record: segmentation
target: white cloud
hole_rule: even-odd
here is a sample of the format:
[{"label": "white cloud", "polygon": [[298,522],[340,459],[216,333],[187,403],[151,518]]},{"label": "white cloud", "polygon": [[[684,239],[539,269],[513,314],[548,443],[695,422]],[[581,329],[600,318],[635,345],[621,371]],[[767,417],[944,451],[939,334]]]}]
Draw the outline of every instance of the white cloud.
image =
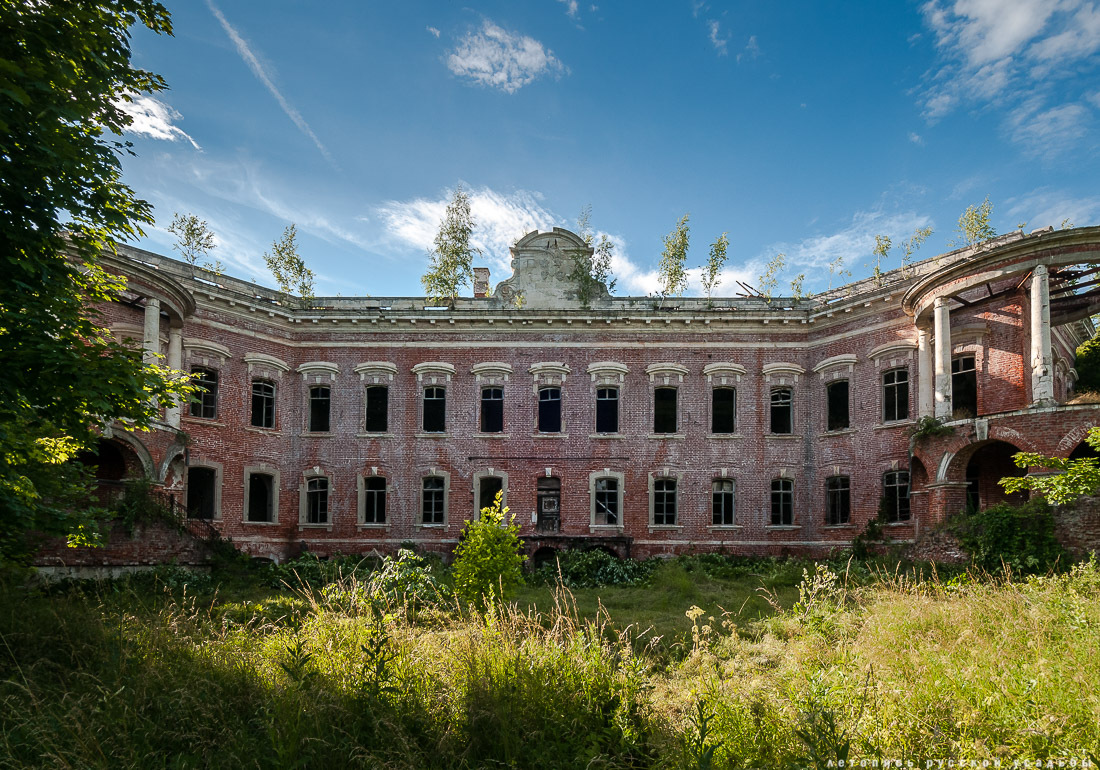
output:
[{"label": "white cloud", "polygon": [[127,132],[156,139],[172,141],[185,138],[196,149],[201,150],[200,146],[186,133],[173,123],[184,117],[169,105],[150,96],[141,94],[132,94],[129,99],[121,98],[114,105],[131,117],[132,121]]},{"label": "white cloud", "polygon": [[749,37],[749,39],[743,51],[737,54],[736,60],[739,64],[743,58],[752,59],[758,58],[760,54],[760,48],[755,35]]},{"label": "white cloud", "polygon": [[709,34],[709,40],[719,55],[724,56],[728,55],[728,43],[731,36],[727,33],[723,37],[720,22],[716,20],[708,20]]},{"label": "white cloud", "polygon": [[303,134],[309,137],[322,154],[329,162],[334,163],[332,157],[303,117],[288,101],[275,85],[267,71],[248,45],[235,28],[231,26],[220,11],[214,4],[212,0],[207,0],[208,7],[215,16],[235,46],[239,54],[255,75],[275,98],[286,115],[290,118]]},{"label": "white cloud", "polygon": [[426,31],[433,35],[437,39],[441,37],[441,32],[439,29],[432,26],[427,26]]},{"label": "white cloud", "polygon": [[470,31],[459,43],[455,50],[448,55],[446,62],[449,69],[458,76],[467,78],[481,85],[499,89],[507,93],[514,93],[544,74],[559,74],[565,69],[561,62],[538,41],[531,37],[512,33],[485,19],[480,31]]},{"label": "white cloud", "polygon": [[1092,119],[1091,112],[1081,104],[1067,104],[1044,110],[1035,103],[1029,103],[1019,108],[1009,120],[1011,139],[1024,146],[1028,153],[1037,156],[1054,157],[1070,150],[1087,132]]},{"label": "white cloud", "polygon": [[1012,221],[1026,222],[1028,231],[1049,226],[1058,228],[1063,220],[1067,219],[1076,226],[1086,226],[1100,223],[1100,196],[1081,198],[1075,198],[1063,192],[1046,188],[1039,188],[1023,196],[1006,201],[1007,213]]},{"label": "white cloud", "polygon": [[569,17],[575,20],[578,18],[579,8],[578,0],[557,0],[566,6],[566,12]]},{"label": "white cloud", "polygon": [[908,138],[910,142],[919,145],[924,145],[924,140],[922,136],[914,132],[909,132]]}]

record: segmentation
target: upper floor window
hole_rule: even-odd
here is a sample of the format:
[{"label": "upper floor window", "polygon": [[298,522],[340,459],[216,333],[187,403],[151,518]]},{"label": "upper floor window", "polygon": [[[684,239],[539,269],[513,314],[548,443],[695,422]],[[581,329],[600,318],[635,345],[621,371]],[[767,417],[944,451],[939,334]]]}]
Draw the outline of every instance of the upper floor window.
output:
[{"label": "upper floor window", "polygon": [[771,482],[771,526],[788,526],[793,524],[793,481],[785,478],[777,478]]},{"label": "upper floor window", "polygon": [[657,526],[671,526],[677,524],[677,480],[672,478],[658,478],[653,481],[653,524]]},{"label": "upper floor window", "polygon": [[654,391],[654,433],[663,434],[673,434],[677,432],[677,389],[670,387],[656,387]]},{"label": "upper floor window", "polygon": [[718,387],[712,390],[712,417],[711,434],[731,434],[735,432],[736,397],[736,388]]},{"label": "upper floor window", "polygon": [[732,526],[734,522],[734,482],[730,479],[717,479],[712,482],[712,522],[714,526]]},{"label": "upper floor window", "polygon": [[252,384],[251,426],[262,428],[275,428],[275,398],[276,388],[273,382],[261,380],[255,380]]},{"label": "upper floor window", "polygon": [[611,387],[596,389],[596,433],[611,434],[618,433],[619,427],[619,389]]},{"label": "upper floor window", "polygon": [[594,525],[619,525],[619,516],[620,492],[618,479],[605,477],[596,479],[594,489]]},{"label": "upper floor window", "polygon": [[309,418],[308,431],[313,432],[330,432],[330,388],[326,386],[312,386],[309,391]]},{"label": "upper floor window", "polygon": [[315,477],[307,480],[306,501],[306,523],[313,524],[323,524],[328,523],[329,505],[329,480],[325,477]]},{"label": "upper floor window", "polygon": [[248,476],[246,521],[253,522],[273,522],[274,482],[274,475],[265,473],[251,472]]},{"label": "upper floor window", "polygon": [[771,391],[770,402],[770,433],[775,434],[791,434],[793,425],[792,412],[792,390],[788,388],[778,388]]},{"label": "upper floor window", "polygon": [[480,430],[484,433],[499,433],[504,431],[503,389],[498,387],[486,387],[481,390],[481,403]]},{"label": "upper floor window", "polygon": [[537,432],[546,433],[560,433],[562,428],[561,409],[561,389],[554,387],[546,387],[539,390],[538,420]]},{"label": "upper floor window", "polygon": [[847,380],[838,380],[829,383],[826,387],[827,415],[827,431],[834,431],[847,429],[850,425],[849,410],[849,384]]},{"label": "upper floor window", "polygon": [[216,419],[217,413],[218,371],[197,367],[192,369],[192,374],[197,376],[193,381],[198,390],[192,396],[190,407],[191,416],[208,419]]},{"label": "upper floor window", "polygon": [[373,385],[365,387],[365,432],[372,433],[385,433],[388,429],[388,386],[382,385]]},{"label": "upper floor window", "polygon": [[908,471],[891,471],[884,474],[883,481],[883,495],[887,521],[892,522],[908,521],[910,517],[910,504],[909,491],[910,478]]},{"label": "upper floor window", "polygon": [[826,524],[831,526],[847,524],[850,519],[850,479],[846,476],[835,476],[826,479]]},{"label": "upper floor window", "polygon": [[423,392],[423,432],[445,432],[446,418],[446,393],[443,387],[426,387]]},{"label": "upper floor window", "polygon": [[386,520],[386,477],[372,476],[364,479],[363,516],[361,521],[365,524],[384,524]]},{"label": "upper floor window", "polygon": [[975,360],[975,355],[965,355],[952,358],[952,397],[953,419],[973,418],[977,413],[977,386]]},{"label": "upper floor window", "polygon": [[422,493],[421,508],[423,524],[442,524],[445,520],[445,479],[437,476],[429,476],[422,479]]},{"label": "upper floor window", "polygon": [[883,375],[883,422],[889,422],[907,420],[909,415],[909,376],[908,369],[903,368],[886,371]]}]

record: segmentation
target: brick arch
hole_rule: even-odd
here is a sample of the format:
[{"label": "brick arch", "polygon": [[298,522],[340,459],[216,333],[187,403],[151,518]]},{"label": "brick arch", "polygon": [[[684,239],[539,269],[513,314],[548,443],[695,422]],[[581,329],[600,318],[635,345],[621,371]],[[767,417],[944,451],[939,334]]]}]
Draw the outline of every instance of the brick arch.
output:
[{"label": "brick arch", "polygon": [[1057,444],[1052,453],[1058,456],[1068,456],[1084,441],[1085,437],[1092,426],[1083,424],[1074,428],[1065,434]]},{"label": "brick arch", "polygon": [[109,440],[125,445],[137,458],[145,477],[156,481],[160,480],[155,476],[156,468],[152,456],[149,450],[141,440],[131,433],[120,431],[115,431]]},{"label": "brick arch", "polygon": [[1021,446],[1010,440],[992,436],[987,440],[968,443],[960,450],[944,454],[937,475],[937,481],[961,482],[966,480],[966,469],[971,460],[977,453],[985,448],[1000,444],[1006,444],[1013,447],[1014,451],[1037,451],[1030,441],[1027,446]]}]

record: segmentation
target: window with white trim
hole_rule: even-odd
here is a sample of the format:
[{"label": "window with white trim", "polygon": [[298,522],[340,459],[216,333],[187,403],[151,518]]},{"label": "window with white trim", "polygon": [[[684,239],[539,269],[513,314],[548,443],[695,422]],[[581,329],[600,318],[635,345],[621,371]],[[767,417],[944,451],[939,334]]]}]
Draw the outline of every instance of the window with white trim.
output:
[{"label": "window with white trim", "polygon": [[773,389],[770,395],[770,433],[775,434],[791,434],[793,427],[793,396],[791,388],[782,387]]},{"label": "window with white trim", "polygon": [[444,524],[446,514],[446,479],[441,476],[423,476],[421,495],[421,524]]},{"label": "window with white trim", "polygon": [[653,516],[653,526],[673,526],[677,524],[677,478],[655,478],[653,482],[652,500]]},{"label": "window with white trim", "polygon": [[849,404],[849,382],[845,380],[835,380],[826,384],[826,410],[827,414],[826,431],[832,431],[844,430],[850,427]]},{"label": "window with white trim", "polygon": [[361,524],[386,524],[387,494],[387,479],[382,476],[368,476],[363,479],[363,506]]},{"label": "window with white trim", "polygon": [[305,524],[327,524],[329,520],[329,498],[330,486],[328,477],[310,477],[306,484]]},{"label": "window with white trim", "polygon": [[883,495],[887,521],[892,523],[910,520],[910,476],[908,471],[887,471],[883,477]]},{"label": "window with white trim", "polygon": [[318,385],[309,388],[309,413],[308,432],[326,433],[330,431],[331,392],[329,387]]},{"label": "window with white trim", "polygon": [[654,420],[653,427],[654,433],[661,434],[675,434],[677,430],[677,410],[678,392],[676,387],[655,387],[654,392]]},{"label": "window with white trim", "polygon": [[595,480],[594,491],[594,525],[618,525],[620,521],[620,499],[621,491],[619,485],[619,479],[612,477],[600,477]]},{"label": "window with white trim", "polygon": [[423,394],[423,415],[422,430],[427,433],[443,433],[446,429],[446,388],[436,386],[424,387]]},{"label": "window with white trim", "polygon": [[716,387],[712,389],[711,410],[711,434],[734,434],[736,425],[736,389],[732,387]]},{"label": "window with white trim", "polygon": [[596,390],[596,421],[595,428],[597,434],[614,434],[619,432],[619,389],[615,387],[604,387]]},{"label": "window with white trim", "polygon": [[538,422],[537,429],[539,433],[560,433],[562,429],[562,398],[561,389],[557,387],[543,387],[538,390]]},{"label": "window with white trim", "polygon": [[388,385],[370,385],[365,387],[364,393],[365,403],[365,417],[364,430],[368,433],[385,433],[388,429]]},{"label": "window with white trim", "polygon": [[883,408],[883,422],[892,422],[908,420],[909,416],[909,372],[907,368],[898,368],[884,372],[882,376]]},{"label": "window with white trim", "polygon": [[850,520],[850,478],[846,476],[834,476],[826,479],[826,525],[835,526],[848,524]]},{"label": "window with white trim", "polygon": [[271,429],[275,428],[275,405],[276,387],[273,382],[258,379],[252,381],[251,416],[251,423],[252,427]]},{"label": "window with white trim", "polygon": [[785,478],[772,479],[771,486],[771,513],[770,522],[772,526],[788,526],[793,524],[793,480]]},{"label": "window with white trim", "polygon": [[483,387],[481,393],[480,432],[485,433],[502,433],[504,429],[504,412],[503,387]]},{"label": "window with white trim", "polygon": [[713,479],[712,484],[712,526],[733,526],[735,522],[735,485],[733,479]]},{"label": "window with white trim", "polygon": [[190,411],[190,416],[206,419],[217,419],[218,371],[202,367],[193,367],[191,371],[192,375],[198,375],[192,380],[197,389],[191,396]]},{"label": "window with white trim", "polygon": [[273,473],[257,472],[248,472],[245,521],[249,522],[270,523],[274,521],[275,486],[275,477]]}]

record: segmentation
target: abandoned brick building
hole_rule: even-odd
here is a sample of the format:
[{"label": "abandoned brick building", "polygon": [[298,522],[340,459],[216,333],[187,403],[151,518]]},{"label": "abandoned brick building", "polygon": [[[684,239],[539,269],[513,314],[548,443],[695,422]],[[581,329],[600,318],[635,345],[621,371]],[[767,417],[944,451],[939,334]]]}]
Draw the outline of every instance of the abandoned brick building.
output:
[{"label": "abandoned brick building", "polygon": [[[280,561],[306,550],[322,554],[390,551],[409,541],[426,550],[451,551],[465,522],[501,492],[530,550],[597,546],[635,557],[706,549],[755,554],[820,553],[846,545],[882,509],[892,538],[911,541],[927,526],[970,504],[984,506],[1005,497],[995,481],[1015,472],[1010,455],[1020,449],[1064,456],[1080,451],[1087,428],[1100,422],[1100,405],[1073,403],[1075,348],[1093,332],[1088,318],[1100,301],[1086,265],[1100,261],[1100,227],[1010,234],[805,299],[596,297],[583,304],[567,274],[584,242],[570,231],[531,232],[513,246],[513,275],[487,293],[487,271],[479,271],[475,296],[434,308],[415,298],[317,298],[309,306],[268,289],[123,246],[105,264],[129,280],[124,300],[103,308],[105,325],[174,367],[198,374],[204,391],[194,403],[166,407],[161,428],[143,435],[108,429],[100,445],[97,474],[106,487],[128,475],[145,474],[247,553]],[[954,429],[948,436],[912,437],[921,416],[936,416]]]}]

